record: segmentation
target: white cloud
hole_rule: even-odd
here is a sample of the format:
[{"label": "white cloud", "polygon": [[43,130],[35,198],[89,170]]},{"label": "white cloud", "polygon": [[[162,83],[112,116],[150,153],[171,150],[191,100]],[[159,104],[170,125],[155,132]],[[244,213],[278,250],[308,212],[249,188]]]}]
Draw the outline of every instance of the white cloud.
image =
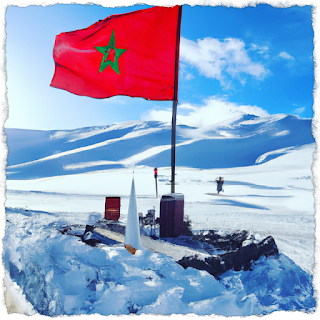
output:
[{"label": "white cloud", "polygon": [[[241,115],[245,113],[260,116],[267,116],[268,112],[263,109],[256,106],[244,105],[240,105],[221,99],[214,97],[204,100],[203,106],[194,106],[190,104],[184,104],[178,105],[177,118],[177,123],[191,126],[202,127],[210,125]],[[155,110],[151,110],[145,115],[143,120],[154,120],[167,122],[171,122],[172,116],[172,110],[170,109],[157,111]],[[184,115],[180,114],[182,109]]]},{"label": "white cloud", "polygon": [[187,71],[187,67],[186,64],[182,63],[180,63],[179,66],[179,75],[180,79],[183,79],[190,80],[194,78],[193,74]]},{"label": "white cloud", "polygon": [[[241,40],[233,38],[228,38],[221,41],[219,39],[211,38],[198,39],[197,42],[181,37],[180,48],[180,59],[181,61],[197,68],[201,75],[203,75],[209,78],[214,78],[220,81],[221,85],[225,86],[226,78],[236,78],[242,81],[243,74],[250,75],[260,79],[263,79],[269,72],[262,64],[254,62],[251,60],[245,48],[245,43]],[[258,49],[265,51],[269,48],[264,47]]]},{"label": "white cloud", "polygon": [[280,53],[279,56],[280,57],[284,59],[291,60],[295,60],[293,56],[292,56],[286,52],[284,52],[284,51]]},{"label": "white cloud", "polygon": [[294,109],[292,113],[298,115],[300,115],[305,111],[305,107],[300,107],[295,109]]},{"label": "white cloud", "polygon": [[197,110],[197,107],[193,106],[189,103],[186,103],[179,105],[179,109],[193,110]]},{"label": "white cloud", "polygon": [[255,44],[251,44],[251,46],[248,51],[251,50],[256,51],[260,54],[263,55],[267,54],[265,53],[270,49],[266,46],[259,46]]}]

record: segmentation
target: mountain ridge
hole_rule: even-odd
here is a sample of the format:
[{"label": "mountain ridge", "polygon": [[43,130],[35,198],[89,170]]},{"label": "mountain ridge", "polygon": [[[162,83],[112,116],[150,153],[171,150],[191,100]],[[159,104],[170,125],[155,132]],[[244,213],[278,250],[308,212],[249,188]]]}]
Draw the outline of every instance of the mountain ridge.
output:
[{"label": "mountain ridge", "polygon": [[[171,130],[171,124],[159,121],[128,121],[111,125],[90,127],[67,130],[51,130],[5,129],[9,151],[8,156],[7,179],[31,179],[80,173],[139,165],[154,167],[163,167],[170,166]],[[228,121],[200,128],[183,125],[177,125],[176,147],[176,166],[199,168],[203,169],[237,167],[260,164],[270,160],[294,148],[315,142],[312,132],[311,119],[302,119],[295,115],[280,114],[263,117],[246,114],[239,117],[232,118]]]}]

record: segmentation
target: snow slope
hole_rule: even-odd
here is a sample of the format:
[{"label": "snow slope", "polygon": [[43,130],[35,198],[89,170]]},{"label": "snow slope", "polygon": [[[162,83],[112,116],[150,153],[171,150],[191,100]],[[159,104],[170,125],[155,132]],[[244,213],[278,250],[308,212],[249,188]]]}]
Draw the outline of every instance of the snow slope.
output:
[{"label": "snow slope", "polygon": [[[158,217],[160,198],[155,197],[153,168],[158,160],[158,190],[160,196],[170,192],[170,169],[162,159],[170,142],[170,126],[156,122],[125,123],[104,127],[52,132],[27,132],[16,129],[7,129],[9,150],[8,171],[7,182],[6,202],[7,212],[6,234],[4,240],[4,259],[7,271],[13,281],[18,284],[36,312],[49,315],[92,313],[108,314],[149,313],[182,313],[238,315],[264,314],[281,310],[313,311],[315,307],[312,284],[314,260],[314,232],[315,228],[313,186],[311,169],[315,144],[311,132],[311,121],[287,115],[278,115],[262,118],[247,115],[209,128],[179,127],[177,155],[183,153],[176,168],[177,178],[176,191],[185,195],[185,214],[191,218],[193,231],[214,229],[223,232],[246,229],[259,240],[273,235],[280,252],[279,258],[261,258],[254,266],[252,271],[226,272],[219,281],[204,272],[192,269],[185,270],[167,256],[141,250],[133,257],[121,246],[92,248],[73,237],[60,234],[56,228],[69,224],[91,224],[103,217],[105,196],[121,196],[121,221],[126,223],[133,169],[137,196],[138,212],[145,214],[154,207]],[[225,177],[224,193],[217,195],[215,179],[219,176]],[[218,145],[227,166],[221,167],[213,154]],[[33,141],[21,139],[21,132],[26,138],[28,134],[35,136]],[[112,165],[100,161],[115,161]]]},{"label": "snow slope", "polygon": [[[185,200],[185,214],[191,218],[193,229],[198,230],[216,229],[224,231],[243,229],[267,236],[272,235],[276,240],[278,246],[299,265],[311,273],[313,268],[314,240],[314,204],[311,166],[313,158],[314,145],[310,144],[299,148],[268,162],[259,165],[235,168],[202,170],[186,168],[177,168],[177,182],[176,191],[184,194]],[[20,207],[26,209],[42,210],[52,212],[69,212],[76,215],[94,212],[103,215],[105,196],[121,196],[121,212],[120,221],[126,222],[132,175],[132,169],[117,169],[31,180],[7,180],[7,207]],[[160,198],[162,194],[170,193],[170,167],[159,168],[158,190],[159,198],[155,198],[155,188],[152,167],[137,167],[134,172],[137,196],[138,211],[145,215],[148,209],[156,208],[156,215],[159,216]],[[217,196],[215,178],[220,175],[225,177],[224,193]]]},{"label": "snow slope", "polygon": [[[29,179],[88,172],[99,170],[121,168],[137,165],[144,165],[156,167],[170,166],[171,126],[160,122],[132,122],[103,127],[86,128],[66,131],[39,131],[19,129],[5,129],[9,149],[7,173],[10,179]],[[177,142],[176,165],[203,169],[247,166],[268,161],[284,153],[286,149],[315,142],[311,132],[311,119],[303,119],[290,115],[275,115],[261,118],[253,115],[243,115],[242,117],[230,120],[216,125],[203,128],[193,128],[181,125],[177,127]]]}]

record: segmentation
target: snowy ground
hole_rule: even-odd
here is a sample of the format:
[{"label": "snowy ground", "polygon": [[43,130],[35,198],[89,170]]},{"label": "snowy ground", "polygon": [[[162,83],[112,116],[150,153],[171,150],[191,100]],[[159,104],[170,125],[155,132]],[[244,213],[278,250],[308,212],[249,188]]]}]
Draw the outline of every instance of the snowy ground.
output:
[{"label": "snowy ground", "polygon": [[[201,170],[185,168],[178,168],[176,192],[184,194],[185,200],[185,214],[189,216],[194,230],[204,230],[213,229],[227,231],[243,229],[262,236],[270,235],[274,237],[279,248],[305,270],[311,273],[313,268],[314,238],[315,229],[313,188],[311,167],[313,158],[314,144],[301,148],[261,165],[219,170]],[[53,212],[70,213],[70,218],[77,220],[79,215],[90,213],[97,213],[103,216],[105,196],[121,196],[121,214],[120,221],[125,222],[126,218],[131,182],[133,174],[131,169],[107,170],[107,171],[34,180],[17,181],[13,180],[7,180],[7,197],[6,206],[11,207]],[[170,168],[160,168],[158,185],[159,191],[159,198],[155,198],[155,188],[152,167],[135,168],[134,174],[137,195],[138,211],[145,215],[148,209],[156,208],[156,214],[159,215],[160,196],[170,192]],[[215,179],[221,174],[225,179],[224,192],[217,196]]]},{"label": "snowy ground", "polygon": [[[62,235],[56,230],[59,226],[75,223],[92,223],[103,216],[105,196],[121,196],[121,221],[125,222],[133,169],[122,169],[34,180],[7,180],[7,229],[4,245],[5,253],[4,258],[12,279],[20,285],[37,312],[50,315],[89,313],[113,314],[142,313],[159,313],[163,314],[182,313],[237,315],[263,314],[278,310],[311,310],[315,307],[311,283],[314,263],[314,235],[315,229],[313,188],[311,167],[314,144],[287,151],[288,153],[263,164],[238,168],[202,170],[177,167],[177,181],[176,192],[185,194],[185,214],[191,218],[193,231],[213,229],[223,231],[248,230],[259,239],[269,235],[273,236],[281,254],[279,258],[260,259],[253,271],[241,272],[227,272],[219,282],[206,273],[192,269],[185,270],[168,257],[143,250],[133,257],[122,247],[91,248],[73,237]],[[134,171],[138,208],[144,215],[154,206],[158,215],[160,199],[156,198],[152,167],[136,167]],[[159,168],[159,196],[170,192],[170,168]],[[216,195],[215,180],[219,175],[225,177],[224,193]]]}]

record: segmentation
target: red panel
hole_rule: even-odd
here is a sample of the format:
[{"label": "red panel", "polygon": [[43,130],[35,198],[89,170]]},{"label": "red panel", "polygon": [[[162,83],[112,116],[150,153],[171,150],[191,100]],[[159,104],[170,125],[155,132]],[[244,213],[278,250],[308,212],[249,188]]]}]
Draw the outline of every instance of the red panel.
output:
[{"label": "red panel", "polygon": [[120,216],[120,197],[106,197],[105,208],[105,219],[110,220],[118,220]]}]

